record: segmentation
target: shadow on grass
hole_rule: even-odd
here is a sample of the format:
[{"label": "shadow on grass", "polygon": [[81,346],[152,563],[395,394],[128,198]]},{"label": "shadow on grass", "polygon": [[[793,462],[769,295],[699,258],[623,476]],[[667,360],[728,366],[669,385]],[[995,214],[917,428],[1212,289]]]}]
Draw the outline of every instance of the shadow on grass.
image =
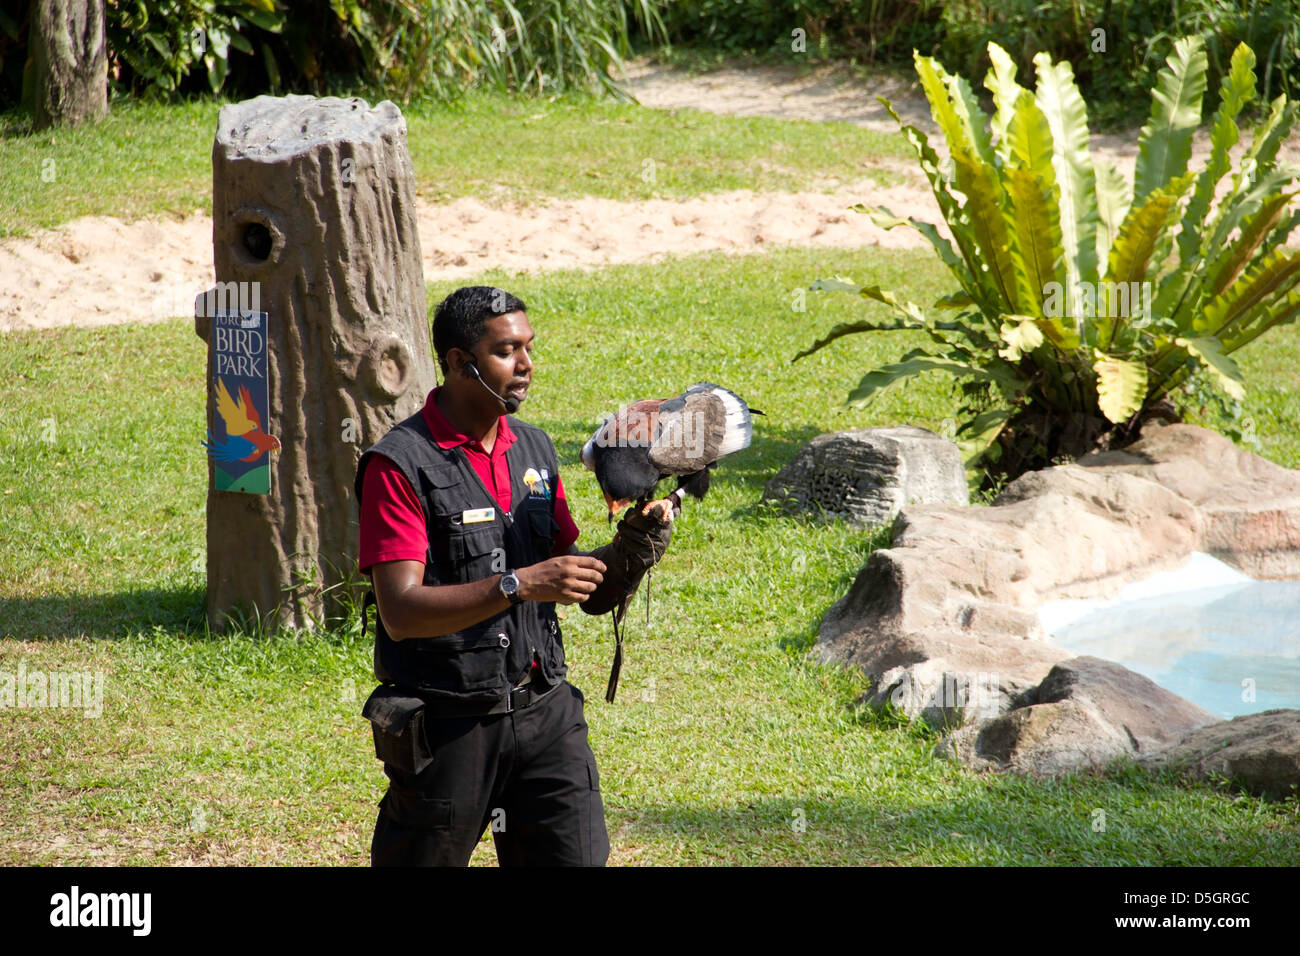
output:
[{"label": "shadow on grass", "polygon": [[[1097,866],[1170,865],[1219,866],[1286,865],[1294,856],[1298,836],[1285,825],[1264,828],[1249,813],[1214,811],[1214,827],[1206,828],[1199,812],[1187,806],[1189,790],[1208,791],[1212,788],[1179,782],[1165,774],[1127,769],[1034,781],[1010,777],[991,777],[976,792],[952,793],[952,798],[909,803],[905,795],[861,799],[814,796],[765,797],[730,806],[693,804],[676,807],[629,807],[615,843],[681,843],[696,861],[748,865],[912,865]],[[1170,838],[1170,820],[1177,823],[1181,838]],[[1131,805],[1136,794],[1151,804],[1141,808]],[[1097,809],[1110,807],[1108,815],[1100,817]],[[1221,792],[1210,799],[1232,800]]]},{"label": "shadow on grass", "polygon": [[32,641],[70,639],[79,637],[116,638],[160,626],[170,631],[203,631],[205,624],[205,586],[196,585],[174,588],[156,588],[104,594],[53,595],[27,598],[0,598],[0,637]]}]

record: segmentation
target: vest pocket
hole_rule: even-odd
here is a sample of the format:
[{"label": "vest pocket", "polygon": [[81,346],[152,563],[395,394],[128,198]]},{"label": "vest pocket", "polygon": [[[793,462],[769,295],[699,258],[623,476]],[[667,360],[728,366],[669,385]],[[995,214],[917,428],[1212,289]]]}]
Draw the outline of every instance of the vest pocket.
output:
[{"label": "vest pocket", "polygon": [[501,627],[492,627],[485,631],[477,631],[471,634],[461,633],[438,638],[420,640],[415,652],[419,672],[428,675],[430,684],[440,689],[461,693],[502,688],[506,682],[506,655],[510,641]]},{"label": "vest pocket", "polygon": [[440,567],[446,574],[448,583],[476,581],[505,569],[504,565],[494,569],[493,560],[497,551],[502,548],[500,532],[495,521],[483,527],[452,525],[438,533],[432,542],[432,552]]},{"label": "vest pocket", "polygon": [[528,520],[534,552],[538,561],[550,558],[554,548],[554,541],[557,531],[557,526],[552,516],[548,501],[545,507],[527,507]]}]

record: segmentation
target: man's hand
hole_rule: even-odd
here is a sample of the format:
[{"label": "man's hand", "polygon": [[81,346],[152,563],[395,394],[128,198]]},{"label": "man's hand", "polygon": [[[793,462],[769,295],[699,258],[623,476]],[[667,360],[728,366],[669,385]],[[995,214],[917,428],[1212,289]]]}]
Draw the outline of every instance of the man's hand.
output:
[{"label": "man's hand", "polygon": [[524,600],[551,602],[567,605],[584,602],[599,586],[607,569],[603,561],[590,555],[563,555],[529,566],[517,569],[515,573],[519,581],[519,596]]}]

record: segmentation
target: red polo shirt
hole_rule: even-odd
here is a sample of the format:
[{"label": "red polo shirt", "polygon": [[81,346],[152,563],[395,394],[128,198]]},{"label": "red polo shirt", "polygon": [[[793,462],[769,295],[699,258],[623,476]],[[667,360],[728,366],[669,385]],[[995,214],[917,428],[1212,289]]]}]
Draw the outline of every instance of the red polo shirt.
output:
[{"label": "red polo shirt", "polygon": [[[359,570],[366,574],[375,563],[400,560],[425,561],[429,543],[425,514],[420,500],[399,467],[382,454],[376,454],[366,468],[363,483],[360,519]],[[510,479],[506,452],[516,440],[504,416],[499,419],[496,439],[491,452],[486,451],[478,440],[457,431],[437,407],[435,398],[440,389],[436,388],[429,393],[422,411],[429,431],[440,448],[462,447],[473,469],[506,513],[512,510]],[[555,518],[558,528],[553,556],[565,554],[576,541],[580,532],[570,514],[561,481],[557,473]]]}]

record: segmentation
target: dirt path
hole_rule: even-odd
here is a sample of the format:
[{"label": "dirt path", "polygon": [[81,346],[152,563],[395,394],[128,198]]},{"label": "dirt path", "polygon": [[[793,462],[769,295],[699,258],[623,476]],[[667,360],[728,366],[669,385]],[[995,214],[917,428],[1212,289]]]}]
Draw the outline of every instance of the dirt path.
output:
[{"label": "dirt path", "polygon": [[[751,252],[778,245],[841,247],[920,245],[919,236],[883,232],[847,208],[864,199],[910,209],[920,200],[913,186],[881,188],[870,180],[829,193],[721,193],[690,200],[629,202],[592,198],[527,207],[493,207],[473,198],[418,206],[418,220],[426,281],[463,278],[494,268],[523,271],[661,261],[665,256],[717,250]],[[182,221],[144,220],[128,224],[110,217],[85,217],[31,238],[0,243],[0,329],[30,329],[72,324],[84,326],[160,320],[192,313],[195,296],[213,283],[211,218],[195,214]],[[147,256],[123,256],[123,250],[148,250]]]},{"label": "dirt path", "polygon": [[[913,166],[889,164],[905,176],[904,184],[884,189],[868,180],[827,193],[720,193],[683,201],[624,202],[591,198],[524,206],[491,206],[469,197],[444,204],[420,203],[418,217],[426,280],[466,278],[492,268],[526,271],[660,261],[666,256],[721,250],[742,254],[782,245],[851,248],[876,245],[898,248],[924,245],[912,230],[881,231],[847,208],[856,202],[873,202],[938,223],[941,219],[927,185]],[[182,220],[145,220],[129,223],[108,217],[86,217],[29,238],[0,242],[0,330],[155,321],[192,313],[193,297],[213,283],[210,217],[197,214]],[[649,108],[691,108],[738,115],[844,121],[892,133],[897,127],[874,97],[887,96],[904,119],[934,134],[926,103],[918,91],[894,79],[861,82],[832,67],[806,72],[769,68],[728,69],[694,77],[673,69],[639,63],[629,69],[630,88]],[[1113,162],[1131,179],[1138,136],[1134,134],[1093,138],[1093,153]],[[1300,143],[1294,138],[1285,152],[1292,161],[1300,159]],[[123,256],[123,250],[148,250],[148,257]],[[1209,147],[1199,136],[1196,151],[1202,157]]]}]

